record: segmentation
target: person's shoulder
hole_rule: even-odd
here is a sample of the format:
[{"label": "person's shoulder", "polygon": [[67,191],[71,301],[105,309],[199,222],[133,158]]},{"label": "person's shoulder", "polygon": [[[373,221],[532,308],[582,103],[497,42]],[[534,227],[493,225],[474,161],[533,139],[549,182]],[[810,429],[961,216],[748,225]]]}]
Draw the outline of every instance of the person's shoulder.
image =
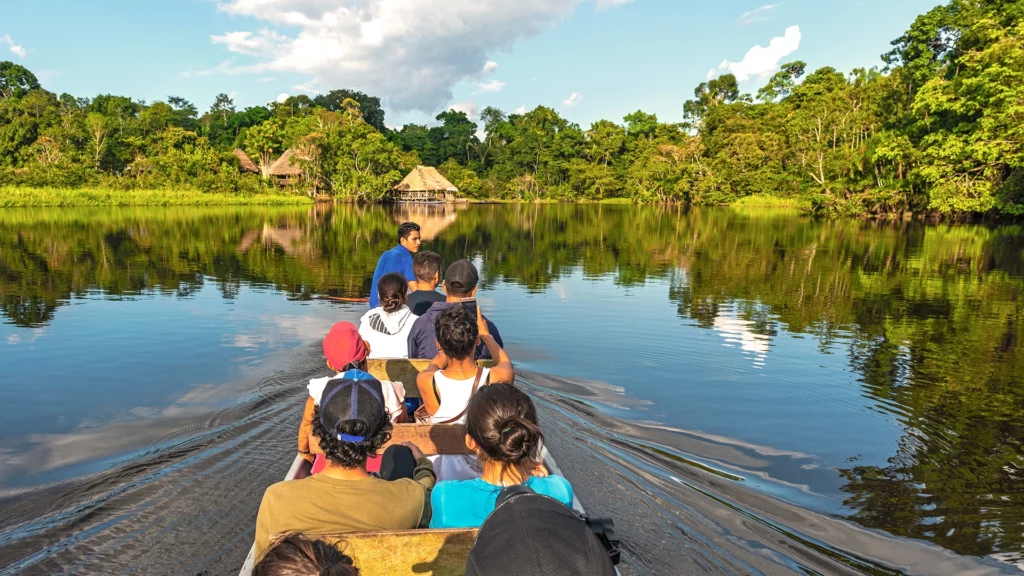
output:
[{"label": "person's shoulder", "polygon": [[573,490],[571,484],[564,477],[556,475],[550,475],[542,478],[538,477],[533,477],[528,483],[535,491],[557,499],[571,506],[573,498]]}]

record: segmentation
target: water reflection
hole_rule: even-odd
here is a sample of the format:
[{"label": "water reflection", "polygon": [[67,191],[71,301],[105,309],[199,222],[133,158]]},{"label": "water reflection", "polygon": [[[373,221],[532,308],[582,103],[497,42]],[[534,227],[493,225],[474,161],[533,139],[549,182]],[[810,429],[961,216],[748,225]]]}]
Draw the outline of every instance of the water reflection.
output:
[{"label": "water reflection", "polygon": [[[736,348],[756,371],[781,352],[780,337],[801,337],[815,343],[818,353],[847,358],[870,408],[893,419],[902,430],[897,449],[884,465],[862,462],[856,453],[839,470],[845,515],[866,526],[935,542],[956,552],[975,555],[1019,551],[1024,541],[1024,452],[1019,441],[1024,435],[1024,231],[1018,226],[925,226],[907,223],[889,225],[856,221],[822,222],[788,214],[647,207],[548,205],[458,207],[199,208],[2,211],[0,219],[0,310],[5,321],[25,329],[8,334],[6,347],[18,347],[59,321],[61,306],[95,292],[112,299],[151,294],[188,299],[211,282],[225,299],[235,299],[243,285],[272,287],[299,301],[320,295],[365,297],[378,254],[393,245],[396,221],[420,221],[429,247],[449,261],[468,256],[483,261],[482,284],[485,291],[511,285],[536,295],[560,286],[574,273],[624,289],[661,281],[681,320]],[[242,334],[229,343],[246,349],[257,346],[259,335]],[[672,336],[655,332],[643,335],[652,340]]]}]

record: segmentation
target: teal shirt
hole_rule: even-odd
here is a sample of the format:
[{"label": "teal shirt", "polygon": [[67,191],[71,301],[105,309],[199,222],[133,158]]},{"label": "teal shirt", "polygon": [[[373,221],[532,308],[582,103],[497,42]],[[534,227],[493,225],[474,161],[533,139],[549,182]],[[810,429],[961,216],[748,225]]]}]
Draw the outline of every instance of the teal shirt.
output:
[{"label": "teal shirt", "polygon": [[[477,478],[472,480],[444,481],[437,483],[431,494],[432,515],[429,528],[471,528],[480,527],[494,508],[498,496],[503,488]],[[525,484],[537,493],[551,497],[571,507],[573,500],[573,490],[568,481],[562,477],[553,475],[544,478],[530,477]]]}]

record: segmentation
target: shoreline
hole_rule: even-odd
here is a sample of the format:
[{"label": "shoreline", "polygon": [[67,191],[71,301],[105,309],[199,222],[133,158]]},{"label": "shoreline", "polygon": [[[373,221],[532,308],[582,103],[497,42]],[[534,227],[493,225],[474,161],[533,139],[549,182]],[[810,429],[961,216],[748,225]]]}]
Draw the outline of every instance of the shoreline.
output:
[{"label": "shoreline", "polygon": [[0,190],[0,208],[27,208],[149,206],[215,206],[238,205],[312,205],[314,201],[306,196],[283,194],[230,194],[198,191],[193,189],[175,189],[121,190],[102,188],[38,188],[11,186],[2,186]]}]

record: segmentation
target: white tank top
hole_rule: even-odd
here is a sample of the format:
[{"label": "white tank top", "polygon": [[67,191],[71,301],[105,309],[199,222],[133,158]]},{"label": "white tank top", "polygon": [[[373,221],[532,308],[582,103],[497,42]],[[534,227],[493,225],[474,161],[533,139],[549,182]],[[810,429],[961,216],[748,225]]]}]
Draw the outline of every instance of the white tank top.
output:
[{"label": "white tank top", "polygon": [[[471,396],[475,375],[465,380],[455,380],[444,375],[440,370],[434,373],[434,380],[440,400],[440,405],[437,412],[431,418],[431,423],[438,423],[446,422],[463,412],[459,419],[449,423],[454,424],[465,424],[465,411]],[[487,384],[489,376],[489,368],[483,368],[478,388]]]}]

